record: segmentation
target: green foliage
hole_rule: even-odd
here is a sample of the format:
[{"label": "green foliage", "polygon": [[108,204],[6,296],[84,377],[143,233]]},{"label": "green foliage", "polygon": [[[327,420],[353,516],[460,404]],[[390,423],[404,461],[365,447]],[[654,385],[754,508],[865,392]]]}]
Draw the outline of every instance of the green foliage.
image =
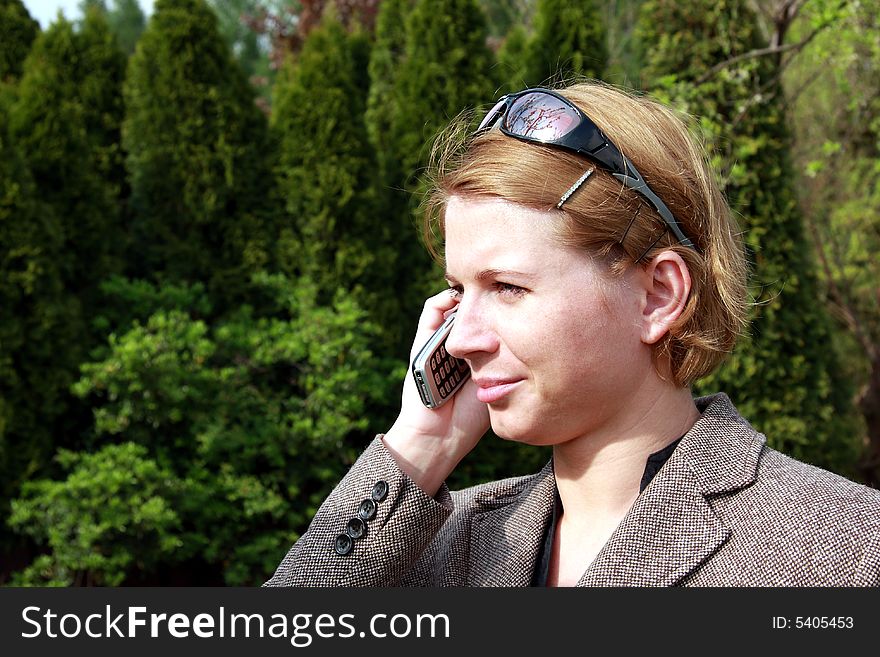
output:
[{"label": "green foliage", "polygon": [[265,0],[209,0],[209,6],[217,14],[220,31],[241,67],[249,78],[256,76],[270,76],[272,72],[269,65],[269,54],[267,48],[261,46],[260,35],[251,27],[246,18],[256,19],[265,8]]},{"label": "green foliage", "polygon": [[526,21],[528,15],[531,11],[532,0],[479,0],[479,4],[485,13],[487,21],[489,34],[494,38],[503,38],[519,25]]},{"label": "green foliage", "polygon": [[33,42],[40,30],[38,23],[32,18],[21,0],[0,0],[0,82],[10,82],[19,78],[22,72],[22,66]]},{"label": "green foliage", "polygon": [[[310,32],[296,61],[289,57],[275,87],[272,133],[279,150],[276,173],[286,214],[279,244],[279,268],[291,276],[306,277],[315,283],[322,301],[330,301],[339,289],[348,290],[376,321],[401,315],[397,297],[389,292],[393,284],[393,268],[385,265],[396,258],[394,227],[380,212],[379,180],[375,153],[369,140],[364,120],[367,65],[361,34],[349,35],[335,16],[327,15],[320,26]],[[398,323],[386,327],[383,351],[392,351],[401,339]]]},{"label": "green foliage", "polygon": [[138,0],[114,0],[112,8],[108,8],[104,0],[83,0],[80,4],[81,12],[86,18],[91,13],[97,13],[106,21],[119,46],[127,56],[134,52],[137,42],[145,28],[146,22],[145,16]]},{"label": "green foliage", "polygon": [[18,154],[10,153],[10,174],[4,235],[4,274],[9,277],[4,291],[3,334],[4,369],[3,404],[9,408],[3,432],[3,486],[0,499],[0,518],[5,519],[8,500],[24,479],[48,472],[53,451],[59,446],[78,447],[89,424],[89,410],[69,396],[68,388],[78,374],[78,365],[98,339],[89,329],[87,318],[98,312],[100,279],[122,266],[115,252],[123,238],[120,224],[119,195],[123,177],[118,143],[122,109],[120,94],[124,60],[99,16],[88,17],[79,33],[61,17],[35,41],[9,111],[9,135]]},{"label": "green foliage", "polygon": [[508,83],[501,89],[501,93],[513,93],[528,87],[529,72],[528,71],[530,62],[527,50],[529,44],[528,33],[523,25],[515,25],[507,35],[497,55],[499,72]]},{"label": "green foliage", "polygon": [[393,124],[394,112],[393,103],[396,77],[405,52],[406,42],[405,22],[412,5],[412,0],[386,0],[381,3],[376,21],[375,40],[369,62],[369,91],[365,121],[369,136],[377,154],[382,179],[388,187],[396,184],[403,178],[399,164],[392,150],[387,147]]},{"label": "green foliage", "polygon": [[[390,199],[387,214],[398,239],[396,286],[406,317],[416,317],[424,299],[443,286],[441,275],[420,246],[413,209],[425,190],[422,174],[429,160],[430,148],[436,135],[462,110],[491,102],[495,95],[496,81],[491,78],[493,56],[486,46],[487,32],[485,17],[475,0],[417,0],[405,19],[406,42],[402,59],[386,104],[388,131],[384,139],[384,161],[396,163],[396,172],[387,167],[386,187],[404,192]],[[399,351],[406,354],[407,345]]]},{"label": "green foliage", "polygon": [[[429,146],[438,132],[463,109],[490,102],[494,98],[495,81],[489,77],[493,58],[486,46],[487,29],[484,15],[474,0],[418,0],[406,19],[406,43],[404,55],[396,81],[394,97],[389,111],[393,113],[393,125],[390,136],[396,156],[400,159],[402,172],[409,179],[419,173],[427,162]],[[410,182],[408,189],[416,187]]]},{"label": "green foliage", "polygon": [[[638,4],[512,0],[383,0],[373,40],[327,15],[277,78],[271,131],[246,78],[266,62],[236,14],[255,8],[282,9],[282,0],[159,0],[147,31],[137,0],[85,0],[91,9],[77,25],[60,19],[42,36],[18,0],[0,0],[0,270],[0,578],[7,579],[15,547],[31,561],[12,581],[22,585],[141,584],[258,584],[266,578],[373,433],[385,429],[407,367],[403,361],[423,299],[442,283],[418,242],[414,212],[430,142],[455,114],[558,73],[602,76],[606,69],[634,78],[641,60],[656,95],[701,118],[695,126],[714,148],[714,163],[747,230],[756,301],[750,335],[724,370],[702,387],[725,389],[777,448],[842,472],[851,471],[855,444],[846,379],[868,383],[864,336],[877,343],[877,218],[880,214],[880,84],[876,18],[866,4],[814,0],[803,5],[791,42],[825,29],[789,70],[791,94],[808,87],[795,108],[797,169],[811,231],[825,243],[823,288],[817,284],[794,193],[787,114],[778,80],[780,59],[756,57],[712,67],[766,43],[747,0],[644,3],[639,32],[644,50],[632,53],[629,33]],[[459,466],[448,482],[455,487],[537,470],[549,452],[489,436]],[[831,332],[817,302],[837,288],[860,327],[846,334]],[[123,55],[113,35],[131,55],[122,103]],[[835,348],[848,354],[842,377]],[[486,44],[503,43],[496,60]],[[532,75],[528,65],[550,66]]]},{"label": "green foliage", "polygon": [[134,52],[137,43],[146,26],[146,20],[138,0],[114,0],[114,5],[108,16],[108,22],[120,45],[125,52],[130,55]]},{"label": "green foliage", "polygon": [[121,267],[118,250],[123,238],[119,202],[124,176],[119,145],[122,108],[121,88],[125,61],[102,17],[91,11],[78,34],[71,23],[60,18],[38,38],[27,61],[12,114],[12,135],[24,154],[35,182],[63,227],[65,252],[62,265],[66,289],[80,297],[87,315],[95,311],[97,286],[103,278]]},{"label": "green foliage", "polygon": [[184,545],[180,536],[180,518],[176,510],[185,492],[184,484],[168,470],[149,458],[146,448],[130,443],[105,446],[94,454],[81,454],[64,450],[59,453],[58,462],[69,475],[62,481],[43,480],[25,483],[20,499],[14,501],[10,524],[27,533],[51,551],[42,555],[13,579],[12,584],[20,586],[120,585],[133,573],[148,573],[164,562],[178,560]]},{"label": "green foliage", "polygon": [[331,297],[338,287],[351,288],[363,281],[373,268],[376,255],[370,244],[374,237],[381,247],[383,226],[375,220],[373,200],[376,166],[363,121],[364,103],[357,86],[358,77],[350,39],[340,23],[334,19],[326,20],[309,34],[298,60],[288,59],[276,86],[272,127],[274,141],[279,144],[277,172],[287,215],[282,236],[283,253],[279,261],[287,271],[312,278],[325,296]]},{"label": "green foliage", "polygon": [[25,161],[9,134],[8,107],[0,104],[0,528],[0,550],[6,542],[5,520],[8,515],[10,499],[22,482],[42,472],[51,458],[56,443],[65,437],[56,435],[54,420],[63,415],[65,408],[65,391],[74,378],[75,362],[64,348],[76,345],[76,328],[79,324],[79,303],[64,291],[63,274],[60,267],[64,235],[60,224],[51,210],[43,202]]},{"label": "green foliage", "polygon": [[848,386],[842,375],[835,353],[828,348],[832,335],[825,309],[816,303],[818,291],[814,264],[796,200],[790,158],[791,140],[777,74],[778,61],[768,57],[744,58],[710,73],[712,67],[763,45],[755,17],[744,0],[681,3],[653,0],[642,5],[641,37],[650,56],[646,73],[660,92],[688,112],[701,117],[700,129],[716,150],[716,166],[720,169],[730,203],[740,216],[753,268],[752,291],[755,300],[748,338],[742,340],[730,360],[701,386],[704,390],[721,389],[728,392],[745,416],[767,435],[773,446],[810,462],[841,471],[850,470],[858,447],[853,429]]},{"label": "green foliage", "polygon": [[819,269],[824,296],[841,329],[835,339],[844,356],[847,378],[854,382],[868,446],[861,469],[866,480],[876,486],[880,479],[880,374],[880,308],[876,302],[880,268],[876,254],[880,248],[880,132],[880,44],[877,39],[880,20],[874,8],[862,2],[828,6],[821,2],[805,6],[801,22],[793,28],[792,40],[801,41],[815,34],[806,50],[786,70],[785,82],[792,104],[791,116],[797,147],[794,154],[803,210],[822,265]]},{"label": "green foliage", "polygon": [[[52,574],[82,573],[92,581],[135,582],[158,563],[175,564],[194,558],[223,571],[227,584],[250,585],[261,583],[277,563],[278,553],[291,539],[291,532],[303,532],[319,504],[364,447],[348,437],[366,427],[365,411],[389,373],[377,368],[369,346],[378,331],[351,300],[339,297],[331,308],[315,305],[315,287],[264,273],[252,282],[275,304],[270,315],[258,316],[245,305],[226,320],[210,324],[174,307],[187,293],[198,306],[207,302],[198,289],[156,290],[147,296],[143,284],[115,287],[122,293],[158,300],[147,319],[135,321],[126,332],[111,337],[105,357],[84,365],[74,392],[92,401],[99,441],[117,443],[113,450],[135,450],[140,474],[129,489],[113,493],[114,478],[136,468],[108,462],[106,478],[89,496],[80,492],[87,473],[102,470],[91,459],[109,459],[103,448],[94,456],[78,455],[84,465],[65,481],[43,482],[26,490],[16,506],[16,527],[36,537],[66,536],[70,529],[53,515],[44,518],[41,511],[56,503],[71,517],[87,520],[86,544],[72,554],[61,540],[49,540]],[[160,492],[163,501],[153,503],[156,511],[173,509],[173,515],[142,518],[142,506]],[[25,571],[31,581],[47,567],[44,558]],[[81,507],[70,509],[57,500],[80,500]],[[132,540],[142,531],[156,540]],[[103,501],[115,495],[121,499],[112,506]],[[96,553],[115,556],[106,564]],[[168,545],[178,546],[172,555],[165,550]],[[142,490],[143,505],[133,495]]]},{"label": "green foliage", "polygon": [[608,64],[607,37],[602,15],[597,4],[591,0],[583,0],[573,3],[568,0],[538,0],[534,20],[534,33],[527,50],[528,71],[526,78],[529,87],[544,84],[554,80],[566,80],[579,76],[601,79]]},{"label": "green foliage", "polygon": [[147,318],[154,311],[160,309],[168,311],[187,311],[193,318],[202,319],[212,316],[213,307],[205,292],[204,284],[198,283],[192,285],[167,283],[158,288],[149,282],[137,279],[132,280],[121,276],[111,276],[102,283],[101,290],[105,300],[99,316],[92,321],[104,335],[126,333],[135,321]]},{"label": "green foliage", "polygon": [[253,94],[241,69],[233,60],[218,30],[216,17],[202,0],[160,0],[130,62],[124,91],[127,113],[122,134],[132,191],[134,249],[129,258],[134,276],[178,282],[204,281],[211,295],[230,303],[244,299],[250,274],[268,265],[270,242],[273,238],[271,163],[265,118],[254,103]]}]

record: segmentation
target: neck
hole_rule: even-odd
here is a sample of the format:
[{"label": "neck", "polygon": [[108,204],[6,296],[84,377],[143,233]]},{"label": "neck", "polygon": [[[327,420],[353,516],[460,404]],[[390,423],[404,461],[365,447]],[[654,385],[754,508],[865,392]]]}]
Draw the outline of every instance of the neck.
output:
[{"label": "neck", "polygon": [[687,432],[700,416],[688,389],[674,387],[664,384],[636,396],[623,413],[595,431],[554,447],[554,471],[561,500],[568,520],[576,522],[578,518],[587,518],[619,516],[628,510],[637,496],[647,459],[651,454],[662,449]]}]

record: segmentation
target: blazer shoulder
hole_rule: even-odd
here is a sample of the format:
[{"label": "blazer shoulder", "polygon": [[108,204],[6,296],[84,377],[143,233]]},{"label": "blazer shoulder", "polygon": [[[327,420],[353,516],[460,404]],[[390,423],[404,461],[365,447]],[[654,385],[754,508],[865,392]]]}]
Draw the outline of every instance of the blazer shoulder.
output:
[{"label": "blazer shoulder", "polygon": [[727,504],[719,500],[719,508],[726,507],[725,515],[733,530],[734,536],[760,538],[760,542],[750,545],[750,551],[760,550],[770,562],[779,561],[788,577],[795,577],[799,584],[848,585],[880,585],[880,491],[851,481],[836,474],[797,460],[765,446],[762,450],[755,481],[739,495],[734,495]]},{"label": "blazer shoulder", "polygon": [[797,501],[800,508],[815,508],[825,513],[849,515],[854,518],[864,516],[864,521],[880,524],[880,491],[852,481],[841,476],[818,467],[802,462],[764,445],[759,463],[756,485],[769,492],[773,491],[791,501]]}]

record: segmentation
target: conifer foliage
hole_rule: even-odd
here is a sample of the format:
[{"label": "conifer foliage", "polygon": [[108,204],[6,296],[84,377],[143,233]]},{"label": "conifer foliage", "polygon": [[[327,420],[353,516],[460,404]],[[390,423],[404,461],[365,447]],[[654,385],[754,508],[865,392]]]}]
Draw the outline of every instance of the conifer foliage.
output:
[{"label": "conifer foliage", "polygon": [[73,378],[70,361],[64,357],[64,348],[75,345],[80,336],[70,333],[79,320],[79,307],[74,297],[65,293],[60,262],[63,251],[63,232],[54,215],[40,199],[40,193],[19,150],[10,136],[8,110],[0,105],[0,261],[0,427],[0,552],[7,547],[10,534],[5,522],[9,513],[9,502],[24,480],[44,473],[55,447],[54,422],[64,411],[63,397]]},{"label": "conifer foliage", "polygon": [[[8,299],[17,310],[3,316],[9,332],[2,343],[11,370],[3,396],[11,413],[2,432],[4,448],[15,468],[4,474],[4,499],[23,478],[49,472],[53,451],[59,446],[80,447],[90,422],[91,411],[68,393],[88,352],[103,341],[90,323],[101,311],[100,282],[120,268],[124,234],[121,224],[120,187],[123,178],[119,146],[119,126],[122,116],[121,87],[125,62],[101,17],[91,14],[78,32],[71,23],[60,18],[34,41],[9,111],[9,138],[17,152],[9,154],[13,178],[19,185],[12,207],[24,202],[30,190],[39,190],[38,206],[28,203],[9,217],[9,243],[4,239],[10,289],[18,292]],[[27,285],[20,289],[16,283],[24,273],[16,268],[27,261]]]},{"label": "conifer foliage", "polygon": [[203,0],[158,0],[149,24],[130,63],[125,86],[126,115],[123,136],[131,185],[133,215],[133,249],[130,258],[135,276],[185,282],[207,281],[211,295],[225,299],[242,299],[251,273],[267,264],[271,231],[268,210],[272,188],[266,119],[254,104],[253,92],[218,31],[217,19]]},{"label": "conifer foliage", "polygon": [[527,50],[527,81],[530,87],[580,76],[591,78],[600,78],[607,67],[606,31],[598,3],[593,0],[581,0],[575,3],[568,0],[538,0],[534,20],[534,33]]},{"label": "conifer foliage", "polygon": [[505,93],[513,93],[534,85],[527,82],[531,77],[529,71],[530,60],[527,51],[529,43],[528,32],[522,24],[517,24],[510,30],[498,52],[498,64],[501,76],[506,80],[506,85],[501,89]]},{"label": "conifer foliage", "polygon": [[728,198],[741,219],[753,267],[752,292],[755,301],[748,336],[740,342],[731,359],[702,386],[727,391],[744,415],[766,434],[773,445],[811,462],[840,470],[852,465],[856,448],[849,429],[848,392],[830,343],[830,325],[822,305],[818,304],[815,268],[796,201],[790,158],[790,138],[774,59],[766,57],[746,58],[710,74],[712,67],[763,46],[755,17],[745,0],[708,0],[690,3],[652,0],[643,4],[640,29],[645,49],[651,54],[645,76],[689,113],[700,116],[702,129],[718,151],[717,168],[723,174]]},{"label": "conifer foliage", "polygon": [[[491,76],[493,57],[486,45],[487,29],[485,17],[476,0],[416,0],[410,10],[405,2],[397,3],[379,15],[380,26],[386,21],[385,51],[374,51],[371,84],[376,85],[383,72],[399,58],[399,66],[393,76],[391,88],[376,93],[371,99],[370,130],[377,144],[384,174],[383,191],[387,193],[384,213],[395,238],[394,248],[397,254],[394,289],[398,291],[406,317],[416,317],[424,299],[442,286],[442,277],[419,242],[416,209],[424,188],[422,180],[435,136],[462,110],[490,103],[495,96],[496,84]],[[405,38],[402,55],[398,52],[399,43],[391,33],[403,18]],[[409,349],[401,343],[397,353],[402,356]]]},{"label": "conifer foliage", "polygon": [[379,273],[388,270],[380,265],[394,256],[388,246],[390,227],[377,216],[376,191],[378,181],[376,159],[364,125],[365,97],[360,82],[366,77],[365,62],[357,57],[357,36],[350,36],[336,18],[330,14],[309,34],[297,59],[289,58],[275,87],[272,136],[279,149],[277,175],[286,214],[283,224],[279,262],[284,272],[312,279],[326,300],[332,299],[338,289],[348,289],[373,306],[372,291],[382,288]]},{"label": "conifer foliage", "polygon": [[31,46],[39,31],[39,24],[32,18],[21,0],[0,0],[0,82],[7,82],[12,81],[20,77],[23,63]]},{"label": "conifer foliage", "polygon": [[375,39],[369,62],[369,93],[365,120],[371,140],[376,150],[383,182],[393,185],[403,179],[400,163],[394,155],[394,150],[387,147],[393,125],[394,115],[394,92],[396,80],[400,65],[403,60],[406,46],[406,18],[412,6],[412,0],[384,0],[380,6],[376,22]]},{"label": "conifer foliage", "polygon": [[25,156],[36,185],[42,190],[43,199],[51,206],[64,232],[65,288],[80,299],[87,314],[94,314],[98,284],[107,276],[119,270],[124,242],[119,202],[124,176],[119,146],[122,107],[121,88],[126,62],[101,15],[90,11],[80,30],[76,31],[72,23],[60,18],[39,37],[27,62],[12,115],[13,136]]},{"label": "conifer foliage", "polygon": [[406,47],[396,82],[393,102],[394,124],[391,130],[392,146],[411,190],[417,186],[413,176],[422,170],[428,159],[428,149],[435,135],[464,108],[487,104],[494,98],[495,82],[491,77],[492,56],[486,45],[487,31],[485,17],[475,0],[417,0],[406,20]]}]

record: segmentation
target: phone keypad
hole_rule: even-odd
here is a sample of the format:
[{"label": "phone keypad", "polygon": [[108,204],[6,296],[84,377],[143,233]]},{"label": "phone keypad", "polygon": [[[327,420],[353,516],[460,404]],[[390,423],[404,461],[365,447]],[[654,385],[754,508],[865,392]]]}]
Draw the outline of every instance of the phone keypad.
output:
[{"label": "phone keypad", "polygon": [[445,398],[455,391],[458,385],[468,373],[468,367],[465,361],[455,358],[448,353],[442,344],[431,359],[430,364],[436,386],[441,398]]}]

